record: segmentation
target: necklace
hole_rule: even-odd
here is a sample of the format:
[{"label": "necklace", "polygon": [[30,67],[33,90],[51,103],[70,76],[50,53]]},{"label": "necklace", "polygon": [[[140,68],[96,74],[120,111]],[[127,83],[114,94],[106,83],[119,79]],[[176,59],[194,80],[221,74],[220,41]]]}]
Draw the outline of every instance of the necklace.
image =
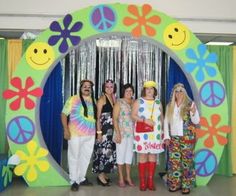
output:
[{"label": "necklace", "polygon": [[176,113],[175,111],[176,116],[179,116],[180,114],[180,110],[181,108],[179,104],[179,107],[177,103],[175,107],[176,109]]},{"label": "necklace", "polygon": [[128,100],[130,99],[127,99],[123,98],[124,102],[130,106],[132,105],[132,99]]},{"label": "necklace", "polygon": [[180,108],[177,107],[177,113],[179,116],[180,112]]}]

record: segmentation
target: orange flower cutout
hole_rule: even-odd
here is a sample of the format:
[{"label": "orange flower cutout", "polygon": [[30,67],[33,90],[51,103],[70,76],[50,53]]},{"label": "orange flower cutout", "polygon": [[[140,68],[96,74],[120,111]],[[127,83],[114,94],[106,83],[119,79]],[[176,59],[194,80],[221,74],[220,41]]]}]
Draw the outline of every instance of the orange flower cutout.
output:
[{"label": "orange flower cutout", "polygon": [[214,145],[214,136],[220,145],[224,145],[227,144],[228,140],[227,138],[219,134],[222,133],[229,133],[231,132],[231,128],[230,127],[225,125],[226,126],[217,127],[219,128],[216,127],[219,122],[220,122],[221,118],[218,114],[213,114],[211,117],[211,125],[209,125],[207,120],[205,117],[201,117],[200,122],[201,128],[199,128],[195,129],[196,134],[197,138],[201,138],[205,136],[205,135],[209,135],[207,138],[204,142],[205,147],[212,148]]},{"label": "orange flower cutout", "polygon": [[134,5],[130,5],[128,6],[128,10],[131,14],[135,16],[135,18],[129,17],[125,17],[123,21],[123,22],[126,26],[130,26],[136,23],[137,23],[137,26],[131,32],[134,37],[140,37],[142,34],[142,27],[144,27],[147,35],[152,36],[153,36],[156,34],[156,30],[149,25],[147,24],[149,23],[154,24],[158,24],[161,22],[161,18],[159,16],[155,15],[148,18],[147,17],[148,14],[152,11],[152,7],[150,5],[146,4],[145,3],[142,7],[142,15],[140,16],[139,12],[138,7]]}]

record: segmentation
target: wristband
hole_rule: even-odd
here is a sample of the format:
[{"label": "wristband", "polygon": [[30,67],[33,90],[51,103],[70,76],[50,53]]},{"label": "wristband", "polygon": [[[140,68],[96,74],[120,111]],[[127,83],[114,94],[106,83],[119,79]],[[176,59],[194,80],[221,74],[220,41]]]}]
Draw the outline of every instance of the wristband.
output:
[{"label": "wristband", "polygon": [[102,134],[102,131],[98,131],[95,133],[99,134]]}]

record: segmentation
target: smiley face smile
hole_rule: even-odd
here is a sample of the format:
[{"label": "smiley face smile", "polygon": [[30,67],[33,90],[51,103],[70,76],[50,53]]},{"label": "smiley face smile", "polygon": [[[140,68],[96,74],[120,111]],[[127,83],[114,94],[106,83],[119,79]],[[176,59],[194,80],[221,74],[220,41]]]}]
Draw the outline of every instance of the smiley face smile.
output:
[{"label": "smiley face smile", "polygon": [[184,33],[184,37],[183,41],[178,44],[172,43],[173,46],[178,46],[184,43],[186,39],[186,32],[184,30],[183,35]]},{"label": "smiley face smile", "polygon": [[48,60],[46,62],[42,63],[38,63],[34,61],[32,57],[30,57],[30,60],[37,65],[44,65],[48,63],[51,59],[49,57]]}]

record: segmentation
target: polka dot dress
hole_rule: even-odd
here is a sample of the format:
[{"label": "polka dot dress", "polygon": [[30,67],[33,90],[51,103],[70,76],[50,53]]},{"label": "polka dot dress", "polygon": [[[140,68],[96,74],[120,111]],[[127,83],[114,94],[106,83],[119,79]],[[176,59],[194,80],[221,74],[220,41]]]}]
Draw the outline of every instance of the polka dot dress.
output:
[{"label": "polka dot dress", "polygon": [[[140,97],[139,101],[139,105],[138,116],[145,119],[149,119],[151,118],[152,108],[153,110],[152,119],[155,123],[153,132],[143,133],[137,133],[135,130],[134,135],[135,138],[134,143],[134,151],[138,153],[150,153],[155,154],[163,152],[164,150],[162,147],[162,143],[163,133],[161,129],[161,120],[160,122],[161,117],[160,106],[160,102],[158,99],[154,100],[146,100]],[[153,109],[153,105],[154,103],[154,107]]]}]

